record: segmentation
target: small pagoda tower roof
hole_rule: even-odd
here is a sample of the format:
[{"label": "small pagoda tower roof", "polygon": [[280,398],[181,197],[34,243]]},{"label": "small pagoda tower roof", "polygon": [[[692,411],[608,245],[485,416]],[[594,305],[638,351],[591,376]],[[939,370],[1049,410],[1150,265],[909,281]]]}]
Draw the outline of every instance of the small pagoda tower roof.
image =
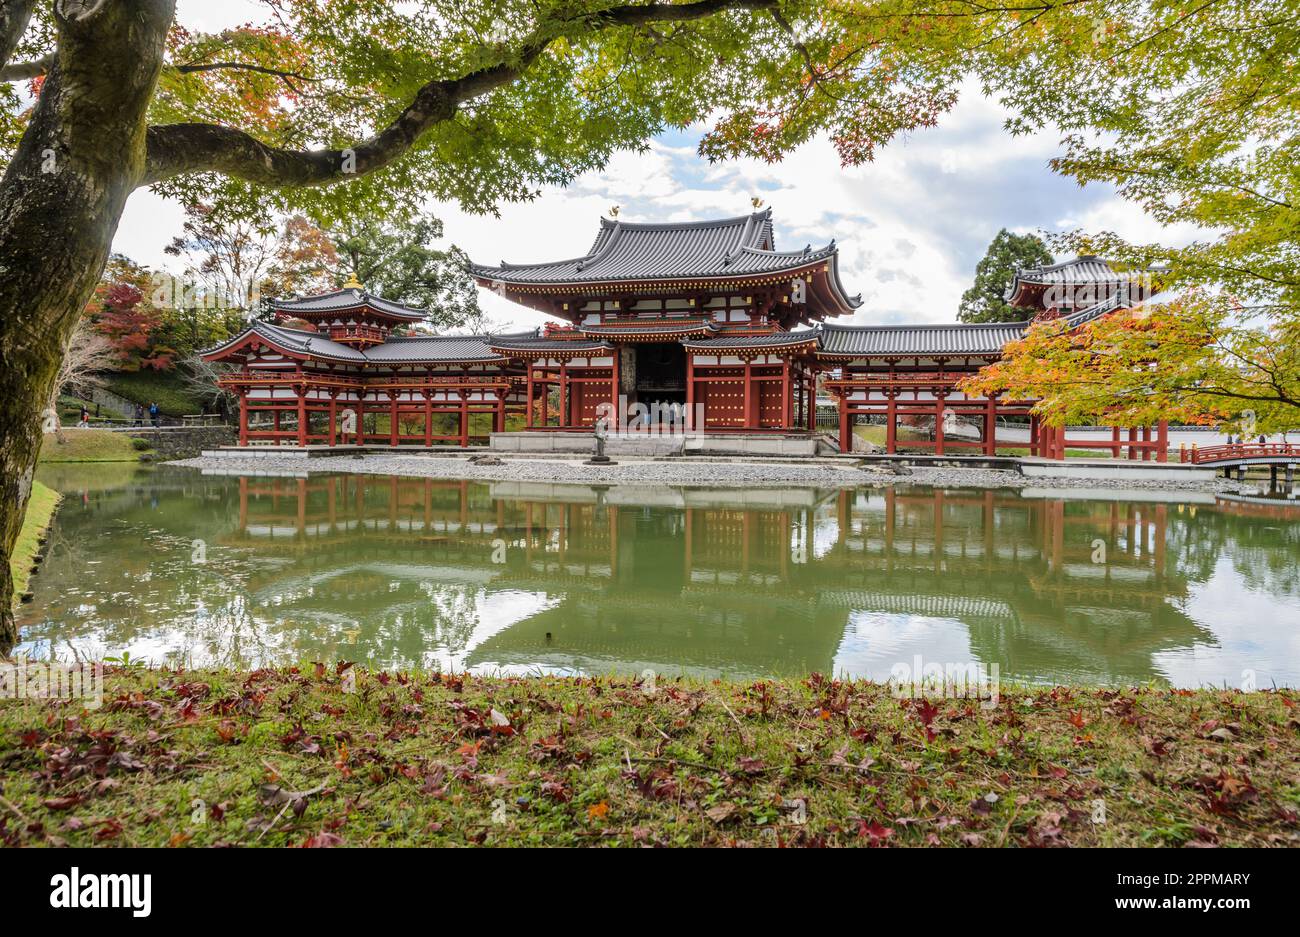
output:
[{"label": "small pagoda tower roof", "polygon": [[471,272],[483,286],[504,287],[517,298],[527,294],[601,294],[620,291],[694,289],[713,284],[733,284],[738,287],[775,286],[801,274],[812,275],[813,290],[825,315],[849,314],[862,303],[860,296],[849,296],[840,282],[837,269],[838,251],[834,241],[815,249],[809,246],[793,251],[776,251],[774,245],[771,208],[751,214],[727,219],[669,223],[635,223],[601,218],[596,238],[587,254],[564,260],[527,264],[471,265]]},{"label": "small pagoda tower roof", "polygon": [[366,291],[360,282],[353,277],[339,289],[331,292],[312,296],[273,301],[272,305],[275,312],[281,316],[301,318],[309,321],[324,317],[335,317],[341,313],[356,310],[367,310],[379,318],[404,323],[422,321],[428,314],[428,310],[388,300]]},{"label": "small pagoda tower roof", "polygon": [[1003,296],[1010,305],[1032,309],[1056,308],[1065,309],[1082,309],[1116,294],[1123,294],[1136,303],[1144,299],[1154,290],[1149,287],[1149,277],[1143,271],[1118,271],[1107,261],[1094,255],[1083,255],[1064,262],[1018,269]]}]

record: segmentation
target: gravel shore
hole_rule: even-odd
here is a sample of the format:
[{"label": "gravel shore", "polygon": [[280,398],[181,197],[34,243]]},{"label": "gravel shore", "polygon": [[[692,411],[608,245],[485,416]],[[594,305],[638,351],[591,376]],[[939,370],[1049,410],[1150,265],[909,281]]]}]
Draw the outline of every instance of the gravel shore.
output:
[{"label": "gravel shore", "polygon": [[479,480],[618,485],[740,487],[857,487],[865,485],[910,484],[935,487],[1108,489],[1115,490],[1220,492],[1257,491],[1255,484],[1240,485],[1232,480],[1194,481],[1055,478],[1028,478],[1016,472],[970,468],[910,468],[910,474],[896,475],[876,464],[860,468],[848,461],[811,461],[805,464],[768,461],[714,461],[623,459],[610,466],[589,466],[580,459],[504,458],[497,464],[478,464],[465,457],[372,454],[361,457],[279,458],[273,456],[248,459],[225,457],[198,458],[167,463],[227,474],[354,473]]}]

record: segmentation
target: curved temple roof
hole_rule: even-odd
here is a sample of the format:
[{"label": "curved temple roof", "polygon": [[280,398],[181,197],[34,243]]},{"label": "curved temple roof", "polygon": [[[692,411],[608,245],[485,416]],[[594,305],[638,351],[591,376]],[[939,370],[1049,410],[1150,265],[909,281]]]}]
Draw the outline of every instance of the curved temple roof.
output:
[{"label": "curved temple roof", "polygon": [[[991,357],[1023,336],[1033,321],[976,324],[845,326],[825,324],[809,330],[757,334],[724,330],[708,317],[699,314],[655,319],[604,322],[573,327],[571,335],[541,337],[538,330],[495,335],[391,336],[365,350],[328,339],[327,333],[252,321],[235,337],[201,354],[212,361],[236,354],[253,337],[289,356],[360,365],[386,365],[499,362],[509,358],[611,354],[615,348],[607,340],[676,339],[693,352],[810,352],[833,361],[861,357]],[[601,230],[590,253],[574,260],[524,266],[474,267],[475,275],[501,276],[520,283],[569,282],[578,274],[590,282],[658,277],[702,278],[805,269],[816,260],[828,260],[826,280],[846,306],[861,301],[844,297],[834,270],[835,242],[818,251],[775,252],[772,248],[771,209],[738,218],[677,224],[631,224],[601,219]],[[1072,329],[1143,299],[1129,287],[1143,287],[1145,274],[1117,272],[1097,257],[1081,257],[1069,262],[1019,270],[1006,295],[1039,302],[1051,298],[1040,318],[1063,306],[1067,314],[1055,316]],[[274,309],[285,314],[323,314],[365,306],[392,316],[421,319],[426,311],[388,301],[350,286],[324,295],[274,302]],[[1060,285],[1072,290],[1066,303],[1044,293]],[[1081,300],[1100,291],[1099,299]]]},{"label": "curved temple roof", "polygon": [[391,301],[357,288],[346,287],[329,293],[306,297],[297,297],[286,300],[274,300],[272,305],[275,310],[293,316],[316,315],[366,306],[385,315],[412,322],[424,319],[428,314],[428,310]]},{"label": "curved temple roof", "polygon": [[566,354],[571,355],[610,355],[615,351],[614,347],[597,339],[567,339],[532,337],[502,336],[490,341],[491,348],[502,356],[537,357]]},{"label": "curved temple roof", "polygon": [[330,340],[323,334],[257,321],[248,324],[238,335],[201,353],[205,359],[216,359],[243,343],[251,335],[256,335],[272,346],[291,354],[344,363],[367,364],[389,364],[496,361],[503,357],[488,346],[498,341],[525,341],[537,336],[536,330],[496,335],[405,336],[394,337],[363,351]]},{"label": "curved temple roof", "polygon": [[838,249],[833,241],[817,250],[809,246],[793,251],[775,251],[770,209],[729,219],[676,223],[632,223],[601,218],[599,231],[589,253],[572,259],[530,264],[470,265],[471,273],[482,281],[524,287],[607,284],[616,282],[671,281],[757,277],[792,273],[824,261],[844,312],[861,305],[860,296],[848,296],[839,281],[837,267]]},{"label": "curved temple roof", "polygon": [[[892,355],[945,356],[989,356],[999,354],[1004,346],[1023,337],[1034,320],[1004,323],[960,323],[929,325],[843,326],[827,324],[820,327],[819,354],[828,357],[885,356]],[[1104,300],[1060,318],[1072,329],[1125,306],[1120,294],[1113,294]]]},{"label": "curved temple roof", "polygon": [[1018,269],[1004,293],[1004,299],[1011,304],[1028,308],[1058,307],[1064,309],[1080,309],[1093,306],[1113,297],[1118,297],[1125,306],[1149,298],[1156,290],[1150,274],[1142,271],[1117,271],[1107,261],[1094,255],[1085,255],[1059,263]]},{"label": "curved temple roof", "polygon": [[890,355],[983,355],[998,354],[1003,346],[1022,337],[1029,322],[1012,323],[928,325],[924,326],[848,326],[826,325],[821,328],[820,353],[827,356]]},{"label": "curved temple roof", "polygon": [[[614,347],[603,340],[613,330],[583,329],[573,337],[555,338],[540,337],[538,330],[490,335],[412,336],[393,337],[364,351],[331,341],[321,333],[288,328],[265,322],[252,322],[235,337],[202,353],[205,359],[219,359],[254,334],[282,352],[341,363],[388,365],[450,362],[478,363],[510,357],[538,357],[556,353],[574,355],[613,353]],[[856,326],[824,324],[812,330],[730,335],[709,330],[702,337],[674,336],[689,350],[697,353],[811,347],[817,355],[832,359],[886,356],[996,356],[1007,343],[1020,339],[1033,321],[1006,323]],[[1071,330],[1125,305],[1117,294],[1101,302],[1061,318]]]},{"label": "curved temple roof", "polygon": [[802,346],[818,346],[821,331],[815,329],[790,332],[778,332],[767,334],[718,335],[718,336],[683,341],[683,345],[691,351],[704,353],[733,350],[798,348]]}]

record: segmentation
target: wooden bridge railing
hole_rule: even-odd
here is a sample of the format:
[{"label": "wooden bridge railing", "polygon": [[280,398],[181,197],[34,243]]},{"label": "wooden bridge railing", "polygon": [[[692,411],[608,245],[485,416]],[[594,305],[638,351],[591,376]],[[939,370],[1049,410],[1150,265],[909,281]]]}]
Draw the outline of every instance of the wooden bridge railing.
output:
[{"label": "wooden bridge railing", "polygon": [[1300,444],[1292,443],[1241,443],[1203,448],[1180,449],[1180,461],[1198,464],[1256,458],[1277,457],[1293,457],[1300,462]]}]

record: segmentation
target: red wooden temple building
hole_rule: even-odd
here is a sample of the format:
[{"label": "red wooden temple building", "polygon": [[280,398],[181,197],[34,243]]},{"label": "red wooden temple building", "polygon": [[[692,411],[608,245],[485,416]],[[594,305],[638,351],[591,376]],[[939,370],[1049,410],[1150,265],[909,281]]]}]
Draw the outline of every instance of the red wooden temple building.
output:
[{"label": "red wooden temple building", "polygon": [[232,339],[204,353],[203,358],[237,366],[218,381],[240,399],[239,445],[255,442],[292,445],[383,444],[389,445],[451,443],[468,445],[473,415],[488,414],[492,431],[504,430],[506,413],[525,406],[514,368],[480,336],[403,335],[394,333],[424,320],[426,311],[394,303],[366,292],[359,283],[352,282],[329,294],[274,302],[276,323],[254,321]]},{"label": "red wooden temple building", "polygon": [[[996,452],[998,417],[1029,418],[1033,455],[1064,457],[1063,432],[1040,426],[1029,412],[1034,401],[968,398],[955,388],[960,379],[999,357],[1003,345],[1021,336],[1033,318],[1064,317],[1076,325],[1142,300],[1137,280],[1092,257],[1017,272],[1007,300],[1026,309],[1026,322],[988,325],[852,326],[832,324],[861,305],[840,283],[837,245],[777,251],[770,210],[724,220],[653,224],[603,219],[591,248],[579,258],[530,264],[471,265],[480,286],[560,320],[546,329],[514,334],[434,336],[413,331],[426,311],[379,298],[354,281],[331,293],[274,302],[275,322],[254,322],[203,357],[236,366],[219,380],[240,399],[240,444],[462,446],[489,433],[504,433],[507,414],[519,414],[524,432],[589,433],[598,418],[610,420],[614,432],[662,429],[666,423],[701,435],[770,434],[814,438],[818,382],[838,400],[840,451],[852,451],[854,424],[862,419],[884,420],[888,452],[898,450],[900,424],[925,425],[928,431],[905,445],[938,453]],[[1165,457],[1164,425],[1104,442],[1070,442],[1136,457]],[[968,429],[961,437],[947,429],[956,424]]]},{"label": "red wooden temple building", "polygon": [[659,224],[633,223],[603,219],[591,248],[579,258],[541,263],[472,266],[479,284],[515,302],[552,315],[565,323],[539,339],[497,342],[493,347],[524,363],[530,396],[539,387],[559,387],[559,413],[532,410],[528,428],[586,429],[592,426],[601,403],[613,404],[620,427],[664,423],[664,414],[681,414],[689,430],[720,432],[814,431],[817,331],[807,327],[854,312],[862,300],[847,294],[839,279],[836,243],[790,251],[776,251],[770,210],[725,220]]}]

